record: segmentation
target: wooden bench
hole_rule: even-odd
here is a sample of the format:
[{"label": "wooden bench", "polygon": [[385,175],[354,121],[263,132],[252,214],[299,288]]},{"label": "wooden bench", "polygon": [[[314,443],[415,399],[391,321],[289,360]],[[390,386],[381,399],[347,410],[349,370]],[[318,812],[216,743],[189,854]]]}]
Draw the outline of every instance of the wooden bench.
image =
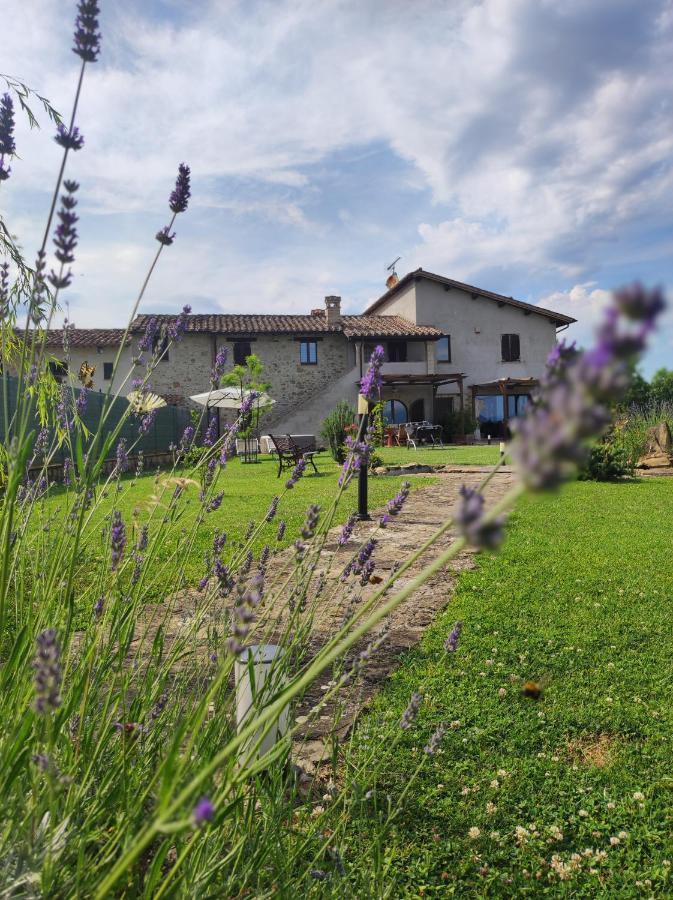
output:
[{"label": "wooden bench", "polygon": [[318,473],[313,457],[317,451],[315,447],[315,441],[313,441],[313,446],[306,447],[299,447],[290,435],[279,436],[271,434],[269,435],[278,456],[279,467],[277,476],[279,478],[284,468],[295,467],[300,459],[304,459],[312,465],[315,472]]}]

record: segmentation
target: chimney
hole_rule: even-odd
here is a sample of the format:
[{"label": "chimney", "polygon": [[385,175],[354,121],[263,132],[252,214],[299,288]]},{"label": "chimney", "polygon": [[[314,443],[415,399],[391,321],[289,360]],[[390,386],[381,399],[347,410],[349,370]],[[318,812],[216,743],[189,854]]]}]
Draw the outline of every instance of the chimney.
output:
[{"label": "chimney", "polygon": [[340,320],[341,316],[340,308],[341,300],[340,296],[330,295],[325,297],[325,303],[327,322],[328,325],[334,325]]}]

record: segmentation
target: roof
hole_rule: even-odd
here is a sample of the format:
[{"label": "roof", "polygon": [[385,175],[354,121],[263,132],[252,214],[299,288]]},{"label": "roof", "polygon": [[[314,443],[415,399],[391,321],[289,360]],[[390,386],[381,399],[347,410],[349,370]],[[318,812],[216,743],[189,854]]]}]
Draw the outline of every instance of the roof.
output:
[{"label": "roof", "polygon": [[[69,330],[68,344],[73,347],[94,347],[119,346],[126,329],[75,329]],[[49,347],[63,346],[64,333],[62,329],[49,329],[46,334],[45,345]]]},{"label": "roof", "polygon": [[544,316],[554,321],[557,325],[568,325],[574,323],[576,319],[556,312],[503,295],[426,271],[419,268],[407,274],[395,285],[370,305],[365,311],[365,315],[372,315],[382,304],[408,286],[415,280],[424,279],[441,284],[448,288],[452,288],[464,291],[472,295],[474,299],[481,297],[493,300],[502,305],[507,305],[519,308],[528,313],[532,313]]},{"label": "roof", "polygon": [[[347,339],[364,338],[372,339],[398,337],[425,339],[435,339],[441,337],[441,332],[430,326],[417,325],[402,317],[385,315],[373,317],[362,315],[345,315],[340,317],[336,323],[329,324],[325,315],[279,315],[191,314],[187,318],[186,332],[220,334],[228,337],[264,334],[344,334]],[[175,315],[138,315],[132,325],[132,332],[143,331],[148,321],[153,317],[160,323],[175,320]]]}]

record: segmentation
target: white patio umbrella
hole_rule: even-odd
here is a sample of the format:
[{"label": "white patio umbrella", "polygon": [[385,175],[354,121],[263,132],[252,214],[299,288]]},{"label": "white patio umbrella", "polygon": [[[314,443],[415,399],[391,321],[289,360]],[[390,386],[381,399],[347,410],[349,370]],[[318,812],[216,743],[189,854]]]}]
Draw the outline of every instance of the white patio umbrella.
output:
[{"label": "white patio umbrella", "polygon": [[[239,409],[244,399],[252,392],[248,390],[242,390],[236,386],[227,387],[214,389],[208,392],[190,396],[191,400],[207,408]],[[267,394],[262,392],[258,394],[254,401],[256,408],[261,409],[270,406],[276,401]]]}]

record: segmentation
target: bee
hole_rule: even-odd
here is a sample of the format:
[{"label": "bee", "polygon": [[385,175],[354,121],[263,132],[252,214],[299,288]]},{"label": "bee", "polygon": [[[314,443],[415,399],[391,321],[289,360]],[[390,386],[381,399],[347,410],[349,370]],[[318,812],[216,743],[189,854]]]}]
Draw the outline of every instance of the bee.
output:
[{"label": "bee", "polygon": [[533,680],[527,680],[522,686],[522,694],[524,697],[528,697],[534,700],[539,700],[543,694],[543,685]]},{"label": "bee", "polygon": [[92,388],[94,385],[93,376],[96,370],[96,366],[89,365],[87,359],[81,363],[78,375],[79,380],[85,388]]},{"label": "bee", "polygon": [[145,393],[141,391],[134,390],[127,395],[127,400],[133,408],[133,411],[138,414],[145,414],[153,410],[161,408],[167,405],[165,400],[157,394],[151,393]]},{"label": "bee", "polygon": [[380,576],[376,575],[370,575],[369,578],[369,583],[374,585],[381,584],[383,580],[384,579]]}]

